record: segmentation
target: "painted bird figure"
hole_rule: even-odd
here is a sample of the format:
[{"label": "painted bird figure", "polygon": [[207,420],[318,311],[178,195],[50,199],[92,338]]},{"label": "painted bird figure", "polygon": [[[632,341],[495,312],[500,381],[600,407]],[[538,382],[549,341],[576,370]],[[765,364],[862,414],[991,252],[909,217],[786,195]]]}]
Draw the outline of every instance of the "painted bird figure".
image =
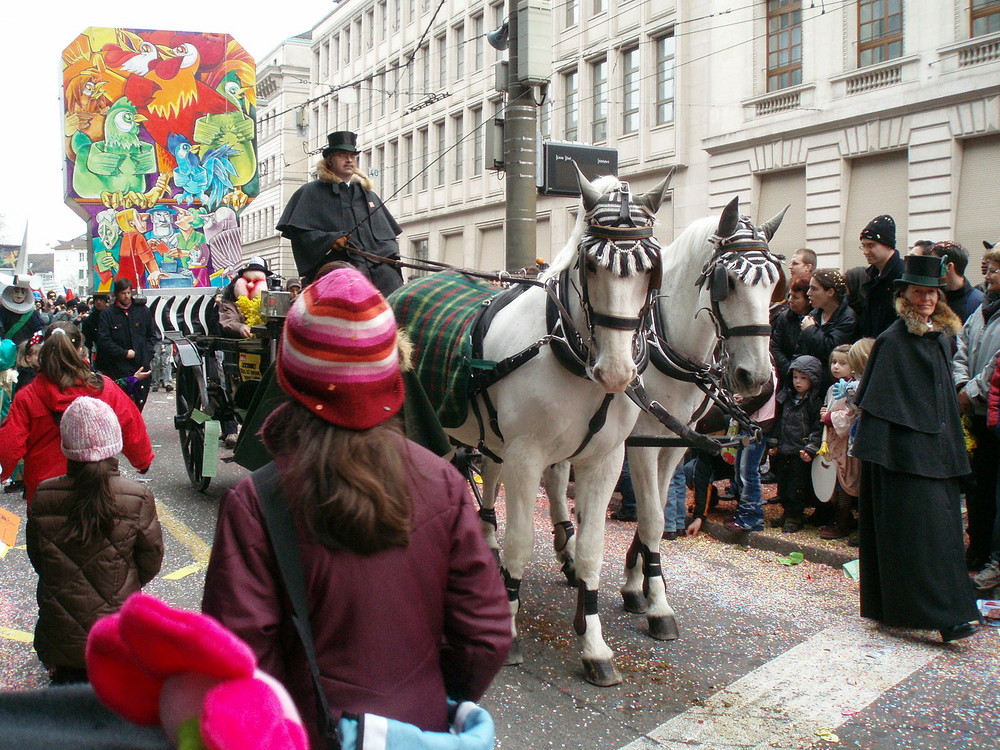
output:
[{"label": "painted bird figure", "polygon": [[80,198],[101,198],[108,194],[121,196],[138,195],[145,191],[146,175],[156,171],[156,161],[152,145],[139,139],[140,123],[146,120],[126,97],[121,97],[113,103],[105,116],[102,140],[94,142],[82,131],[75,132],[71,142],[71,148],[75,155],[75,164],[73,174],[73,189]]},{"label": "painted bird figure", "polygon": [[179,204],[191,204],[197,199],[210,210],[214,210],[221,205],[223,197],[233,189],[232,177],[236,172],[229,159],[240,152],[226,145],[206,150],[203,157],[198,156],[196,149],[184,135],[173,133],[168,135],[167,146],[177,163],[173,176],[174,183],[183,193],[176,198]]}]

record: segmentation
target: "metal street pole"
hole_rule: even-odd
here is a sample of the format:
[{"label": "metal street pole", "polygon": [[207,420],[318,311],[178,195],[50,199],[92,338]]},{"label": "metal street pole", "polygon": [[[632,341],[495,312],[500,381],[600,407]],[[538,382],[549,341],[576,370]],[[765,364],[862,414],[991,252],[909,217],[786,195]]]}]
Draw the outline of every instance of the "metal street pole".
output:
[{"label": "metal street pole", "polygon": [[504,154],[506,177],[506,270],[514,271],[533,265],[536,259],[537,192],[535,183],[536,167],[536,108],[532,87],[522,84],[518,69],[519,35],[528,35],[530,31],[526,24],[522,27],[519,20],[527,20],[528,14],[519,19],[518,7],[519,0],[508,0],[509,48],[509,70],[507,86],[507,105],[504,117]]}]

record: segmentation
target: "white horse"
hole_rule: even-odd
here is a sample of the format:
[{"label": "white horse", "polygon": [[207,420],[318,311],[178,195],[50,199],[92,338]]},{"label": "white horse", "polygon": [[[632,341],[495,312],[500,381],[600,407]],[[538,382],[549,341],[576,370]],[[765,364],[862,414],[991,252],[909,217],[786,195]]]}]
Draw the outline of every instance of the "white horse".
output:
[{"label": "white horse", "polygon": [[[780,263],[767,247],[784,215],[784,210],[758,228],[738,212],[738,198],[734,198],[725,208],[719,221],[711,216],[694,222],[663,250],[664,280],[657,306],[658,319],[651,345],[651,362],[641,377],[647,393],[683,424],[693,424],[708,405],[705,390],[698,385],[698,377],[712,376],[731,394],[754,396],[771,380],[769,305],[781,276]],[[659,547],[664,527],[664,511],[669,483],[683,455],[685,447],[639,447],[630,445],[627,449],[632,483],[636,494],[638,528],[626,561],[626,581],[621,591],[626,610],[647,615],[650,635],[662,641],[678,637],[673,611],[666,598],[660,567]],[[633,436],[670,435],[658,420],[644,411],[636,422]]]},{"label": "white horse", "polygon": [[[534,546],[533,514],[539,480],[547,466],[572,458],[576,467],[576,502],[580,520],[576,565],[579,595],[574,627],[578,635],[587,681],[603,686],[622,680],[612,661],[613,653],[603,639],[597,609],[599,575],[603,557],[606,510],[624,454],[624,441],[633,426],[639,410],[623,393],[637,375],[636,356],[659,279],[659,247],[652,235],[652,226],[670,177],[646,194],[632,197],[626,184],[613,177],[600,178],[592,184],[579,174],[582,200],[574,231],[542,279],[547,287],[533,286],[515,296],[495,314],[482,342],[482,359],[502,364],[516,362],[533,347],[538,352],[474,397],[468,417],[460,427],[446,429],[456,440],[502,459],[507,511],[503,561],[516,646],[508,662],[519,663],[516,620],[520,605],[519,587]],[[412,337],[420,337],[421,319],[399,319]],[[399,309],[395,299],[406,287],[393,294],[393,307]]]},{"label": "white horse", "polygon": [[[738,198],[731,200],[719,219],[708,217],[694,222],[663,250],[663,279],[655,310],[655,321],[650,339],[650,363],[641,376],[646,401],[662,407],[675,421],[671,430],[646,409],[640,414],[631,436],[674,437],[680,427],[693,424],[712,403],[705,390],[715,391],[723,400],[732,402],[729,394],[756,395],[771,376],[769,349],[769,306],[781,274],[779,261],[766,246],[780,224],[784,210],[758,228],[738,212]],[[626,611],[647,614],[650,635],[659,640],[670,640],[679,636],[674,613],[668,602],[661,573],[659,546],[664,527],[663,512],[670,480],[686,448],[627,446],[631,478],[637,501],[638,528],[626,558],[626,581],[621,591]],[[550,468],[546,485],[556,537],[556,551],[569,581],[573,580],[572,531],[565,491],[569,463]],[[683,440],[698,437],[681,429]],[[727,391],[718,394],[717,383]],[[571,543],[559,545],[568,535]]]}]

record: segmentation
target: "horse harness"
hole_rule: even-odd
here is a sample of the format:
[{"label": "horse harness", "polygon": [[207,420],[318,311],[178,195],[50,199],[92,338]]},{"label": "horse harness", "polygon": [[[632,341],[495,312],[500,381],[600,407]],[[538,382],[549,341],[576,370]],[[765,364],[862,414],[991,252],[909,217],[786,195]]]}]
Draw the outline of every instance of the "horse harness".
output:
[{"label": "horse harness", "polygon": [[[729,274],[733,272],[750,286],[763,280],[776,281],[781,264],[747,219],[742,219],[737,234],[729,238],[710,237],[716,249],[703,267],[695,285],[708,287],[711,307],[708,311],[720,342],[712,364],[695,362],[683,356],[670,345],[665,323],[658,304],[653,310],[649,341],[649,360],[659,372],[674,379],[695,384],[706,396],[696,413],[703,412],[711,401],[736,421],[742,432],[750,433],[745,442],[760,440],[761,428],[721,384],[721,374],[729,360],[724,343],[731,338],[751,336],[771,336],[771,324],[728,325],[719,304],[727,299],[730,290]],[[691,445],[716,454],[730,441],[714,439],[696,432],[678,421],[646,393],[641,382],[630,387],[629,396],[645,411],[655,417],[681,439],[668,442],[661,438],[629,438],[626,444],[635,446],[676,444]]]},{"label": "horse harness", "polygon": [[[503,461],[485,445],[486,421],[497,438],[503,441],[497,410],[487,389],[536,356],[544,345],[551,345],[556,360],[570,373],[582,379],[591,379],[590,369],[592,353],[570,313],[570,289],[575,288],[592,342],[597,327],[636,331],[633,358],[639,372],[644,370],[649,360],[647,336],[637,334],[644,329],[648,329],[656,295],[660,288],[662,267],[652,226],[636,226],[640,209],[629,202],[629,185],[623,181],[616,193],[620,194],[619,201],[603,201],[591,211],[591,219],[610,223],[589,223],[578,247],[579,288],[573,286],[569,267],[541,285],[546,293],[546,315],[547,335],[516,354],[496,362],[483,359],[483,344],[491,322],[499,312],[525,291],[527,285],[519,285],[483,302],[483,307],[473,320],[470,333],[472,346],[470,402],[480,433],[477,449],[499,464]],[[593,310],[587,279],[587,262],[591,261],[623,277],[649,270],[651,277],[643,305],[636,317],[615,316]],[[614,393],[607,393],[588,423],[588,432],[570,458],[578,456],[604,426]],[[478,403],[480,397],[486,414],[485,420]]]}]

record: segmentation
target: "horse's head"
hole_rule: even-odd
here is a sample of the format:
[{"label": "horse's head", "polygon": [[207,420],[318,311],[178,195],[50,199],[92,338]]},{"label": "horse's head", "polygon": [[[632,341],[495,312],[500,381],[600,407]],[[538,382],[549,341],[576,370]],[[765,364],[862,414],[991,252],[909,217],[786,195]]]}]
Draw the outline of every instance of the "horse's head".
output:
[{"label": "horse's head", "polygon": [[724,209],[717,228],[708,239],[713,252],[703,267],[697,283],[708,297],[708,305],[721,342],[721,361],[724,383],[727,389],[743,395],[754,395],[771,379],[769,306],[775,286],[781,277],[780,262],[769,250],[768,244],[781,222],[787,207],[759,227],[755,227],[748,217],[740,215],[737,196]]},{"label": "horse's head", "polygon": [[673,171],[650,191],[641,195],[632,195],[627,184],[614,177],[600,177],[592,183],[577,169],[581,195],[581,208],[573,238],[556,258],[546,277],[551,278],[561,273],[567,274],[579,291],[580,307],[577,313],[586,324],[586,332],[580,327],[582,336],[590,339],[586,342],[589,376],[610,393],[623,392],[637,376],[636,356],[641,349],[640,330],[648,325],[648,311],[660,280],[660,248],[653,235],[654,216],[661,204]]}]

